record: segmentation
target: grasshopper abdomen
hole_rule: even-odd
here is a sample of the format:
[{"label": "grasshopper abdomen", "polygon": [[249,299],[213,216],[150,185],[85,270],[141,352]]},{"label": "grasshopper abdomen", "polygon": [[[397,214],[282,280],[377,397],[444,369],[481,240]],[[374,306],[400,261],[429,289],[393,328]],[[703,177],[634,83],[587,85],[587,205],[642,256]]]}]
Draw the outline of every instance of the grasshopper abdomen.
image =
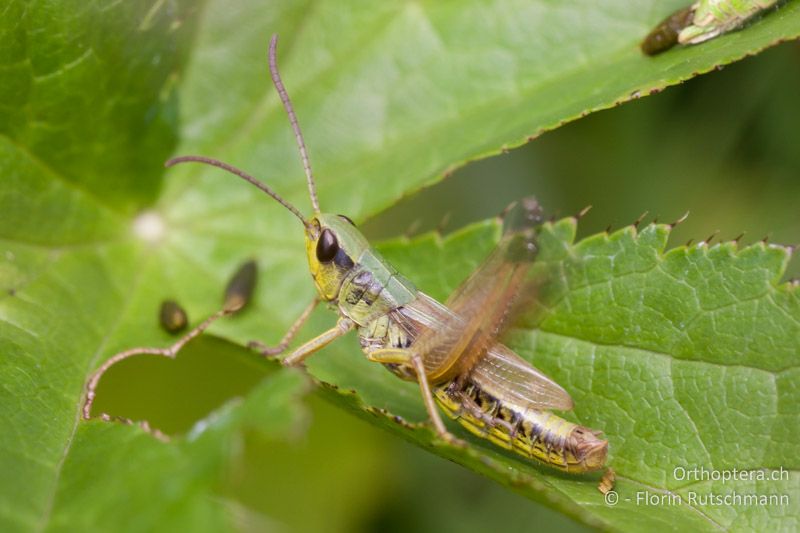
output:
[{"label": "grasshopper abdomen", "polygon": [[598,437],[598,432],[568,421],[548,411],[523,408],[493,393],[467,377],[463,382],[455,380],[436,389],[434,393],[436,401],[448,416],[456,420],[470,432],[518,454],[536,459],[553,467],[572,473],[590,472],[603,468],[607,459],[608,442]]}]

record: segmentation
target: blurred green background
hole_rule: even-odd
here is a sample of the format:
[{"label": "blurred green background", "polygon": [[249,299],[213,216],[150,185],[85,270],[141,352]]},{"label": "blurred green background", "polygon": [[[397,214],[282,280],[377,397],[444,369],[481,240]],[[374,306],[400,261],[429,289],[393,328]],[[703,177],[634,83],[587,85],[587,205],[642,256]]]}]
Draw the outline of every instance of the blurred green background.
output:
[{"label": "blurred green background", "polygon": [[[691,216],[673,232],[672,245],[701,241],[718,230],[715,239],[730,240],[745,231],[744,243],[766,238],[789,245],[800,242],[800,82],[800,44],[789,43],[655,95],[595,114],[565,126],[507,154],[470,164],[439,184],[406,199],[364,226],[369,237],[377,239],[442,227],[446,232],[497,213],[511,200],[534,193],[553,216],[575,214],[590,203],[594,208],[580,223],[580,236],[627,225],[649,210],[648,220],[674,221],[689,210]],[[231,495],[262,515],[241,517],[244,529],[339,531],[527,531],[538,528],[578,531],[585,528],[557,513],[515,495],[473,473],[390,436],[313,395],[308,400],[308,421],[289,441],[276,441],[248,434],[240,444],[236,466],[220,482],[219,493]],[[169,434],[180,434],[222,403],[245,393],[270,369],[246,352],[207,336],[183,351],[176,362],[141,356],[116,366],[103,378],[96,409],[136,419],[146,418]],[[787,277],[800,276],[800,266],[794,258]]]}]

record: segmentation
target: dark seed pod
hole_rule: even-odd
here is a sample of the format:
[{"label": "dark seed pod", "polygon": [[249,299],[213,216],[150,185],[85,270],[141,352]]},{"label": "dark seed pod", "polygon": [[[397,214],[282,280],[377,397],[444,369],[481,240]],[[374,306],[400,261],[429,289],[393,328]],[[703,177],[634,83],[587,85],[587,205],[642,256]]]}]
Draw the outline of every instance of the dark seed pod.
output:
[{"label": "dark seed pod", "polygon": [[253,259],[242,264],[230,280],[226,288],[225,293],[224,308],[233,311],[237,311],[243,308],[251,299],[257,280],[257,264]]},{"label": "dark seed pod", "polygon": [[159,315],[159,320],[162,327],[169,333],[176,333],[186,328],[188,324],[188,320],[186,312],[178,303],[173,300],[164,300],[161,305]]},{"label": "dark seed pod", "polygon": [[675,46],[678,42],[678,35],[680,31],[692,23],[694,12],[693,6],[689,6],[675,12],[666,18],[654,28],[642,42],[640,46],[643,53],[650,56],[659,54]]}]

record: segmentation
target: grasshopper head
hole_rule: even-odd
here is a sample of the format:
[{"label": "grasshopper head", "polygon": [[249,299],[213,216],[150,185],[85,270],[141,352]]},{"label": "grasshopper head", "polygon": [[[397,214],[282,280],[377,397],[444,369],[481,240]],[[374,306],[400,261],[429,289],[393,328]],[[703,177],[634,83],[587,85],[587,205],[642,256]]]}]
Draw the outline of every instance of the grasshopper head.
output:
[{"label": "grasshopper head", "polygon": [[592,430],[582,426],[578,426],[570,433],[570,442],[573,453],[577,462],[581,467],[578,471],[593,471],[603,468],[607,460],[608,448],[608,441],[601,438],[601,432]]},{"label": "grasshopper head", "polygon": [[339,290],[346,276],[358,262],[363,252],[369,249],[369,244],[365,238],[350,219],[342,215],[317,213],[309,222],[305,229],[306,247],[309,268],[316,287],[322,299],[326,301],[331,301],[338,297]]}]

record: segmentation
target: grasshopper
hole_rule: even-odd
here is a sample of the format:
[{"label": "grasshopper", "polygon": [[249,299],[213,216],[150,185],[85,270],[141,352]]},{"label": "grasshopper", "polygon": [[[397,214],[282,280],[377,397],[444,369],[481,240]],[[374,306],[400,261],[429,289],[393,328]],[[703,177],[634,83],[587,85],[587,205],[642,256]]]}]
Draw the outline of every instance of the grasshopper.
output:
[{"label": "grasshopper", "polygon": [[[283,355],[313,311],[323,301],[340,316],[335,326],[291,351],[280,360],[284,366],[301,365],[305,359],[348,332],[356,331],[363,351],[369,360],[380,363],[400,378],[417,382],[427,414],[439,438],[463,446],[447,429],[435,404],[469,431],[521,455],[575,474],[603,468],[607,457],[608,441],[599,438],[600,432],[566,421],[549,410],[571,410],[573,403],[568,392],[497,340],[536,288],[530,277],[530,268],[538,252],[537,233],[542,211],[534,199],[523,200],[523,223],[506,231],[494,251],[444,304],[423,293],[374,250],[349,217],[320,211],[307,149],[291,102],[280,77],[276,58],[277,36],[272,37],[269,49],[270,75],[291,123],[304,168],[313,214],[308,218],[263,182],[219,160],[198,156],[183,156],[169,160],[166,166],[195,161],[224,169],[255,185],[290,211],[303,224],[308,265],[318,294],[287,331],[278,344],[270,347],[254,341],[250,346],[268,358]],[[136,348],[114,356],[91,377],[83,416],[89,417],[94,390],[101,375],[111,364],[136,353],[155,353],[173,358],[180,348],[218,319],[239,309],[241,305],[232,303],[207,319],[168,349]]]},{"label": "grasshopper", "polygon": [[699,0],[691,5],[676,11],[656,26],[640,45],[646,55],[655,55],[667,50],[677,44],[699,44],[740,27],[761,12],[778,4],[778,0]]}]

